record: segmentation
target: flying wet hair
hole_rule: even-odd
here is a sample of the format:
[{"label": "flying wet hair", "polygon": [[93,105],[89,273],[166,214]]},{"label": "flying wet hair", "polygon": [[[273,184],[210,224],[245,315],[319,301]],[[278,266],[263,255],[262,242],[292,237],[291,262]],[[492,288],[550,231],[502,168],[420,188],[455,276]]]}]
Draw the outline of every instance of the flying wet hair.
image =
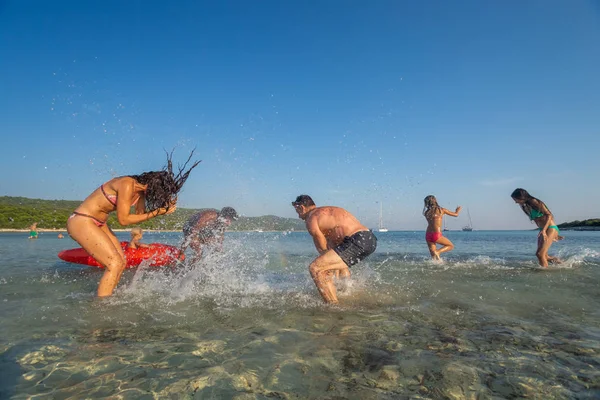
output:
[{"label": "flying wet hair", "polygon": [[549,209],[544,202],[530,195],[526,190],[521,188],[517,188],[512,192],[511,197],[517,200],[524,200],[525,203],[519,204],[525,214],[530,218],[531,210],[535,210],[539,212],[543,212],[545,207],[550,213]]},{"label": "flying wet hair", "polygon": [[432,195],[429,195],[425,197],[424,201],[424,205],[423,214],[427,219],[431,219],[432,218],[437,214],[441,214],[441,208],[438,203],[436,198]]},{"label": "flying wet hair", "polygon": [[168,210],[172,203],[176,200],[177,196],[187,179],[190,173],[202,160],[195,161],[187,171],[186,168],[194,153],[195,149],[193,149],[183,166],[178,166],[178,171],[176,175],[173,171],[172,155],[173,151],[167,154],[167,164],[161,171],[155,171],[145,172],[139,175],[128,175],[141,184],[148,185],[145,195],[145,209],[151,211],[161,208],[165,208]]}]

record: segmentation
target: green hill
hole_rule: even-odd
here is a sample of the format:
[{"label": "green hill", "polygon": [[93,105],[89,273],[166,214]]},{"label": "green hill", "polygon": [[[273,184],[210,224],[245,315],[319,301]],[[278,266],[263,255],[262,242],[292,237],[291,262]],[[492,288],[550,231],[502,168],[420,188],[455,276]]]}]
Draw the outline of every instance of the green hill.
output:
[{"label": "green hill", "polygon": [[[0,229],[27,229],[32,223],[37,222],[40,229],[65,229],[68,218],[81,201],[32,199],[23,197],[16,197],[0,196]],[[298,219],[268,215],[257,217],[241,217],[230,226],[229,230],[236,231],[256,230],[273,231],[305,230],[304,222]],[[159,230],[181,230],[184,224],[191,215],[204,209],[196,209],[178,208],[173,214],[166,216],[160,216],[138,225],[144,229]],[[118,223],[116,216],[113,212],[109,217],[108,224],[115,229],[125,228]]]},{"label": "green hill", "polygon": [[578,220],[570,222],[559,224],[558,227],[565,230],[600,230],[600,219],[586,219],[588,220],[580,221]]}]

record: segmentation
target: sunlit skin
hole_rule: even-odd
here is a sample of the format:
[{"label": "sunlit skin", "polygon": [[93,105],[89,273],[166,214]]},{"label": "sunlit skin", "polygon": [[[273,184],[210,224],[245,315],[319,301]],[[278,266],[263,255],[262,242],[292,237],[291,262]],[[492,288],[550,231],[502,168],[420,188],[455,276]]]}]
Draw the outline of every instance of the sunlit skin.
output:
[{"label": "sunlit skin", "polygon": [[[100,188],[91,193],[79,206],[75,211],[89,215],[100,221],[106,221],[110,212],[116,211],[118,222],[124,226],[138,224],[160,215],[172,214],[176,209],[176,201],[168,207],[146,212],[144,198],[147,185],[141,184],[131,177],[117,177],[104,184],[105,191],[110,195],[117,195],[117,206],[113,205],[104,195]],[[76,217],[68,219],[67,230],[70,236],[76,241],[100,264],[104,266],[104,273],[100,281],[97,292],[98,297],[111,296],[119,281],[126,264],[125,255],[118,239],[107,225],[97,226],[91,218],[81,217]],[[131,214],[131,206],[135,201],[135,212]]]},{"label": "sunlit skin", "polygon": [[292,204],[300,219],[304,220],[308,231],[311,235],[319,255],[309,266],[309,272],[323,299],[326,303],[337,304],[338,300],[335,286],[333,282],[333,277],[340,278],[350,278],[350,269],[333,249],[343,241],[346,236],[351,236],[360,231],[365,231],[369,229],[363,225],[351,214],[342,208],[329,206],[320,207]]},{"label": "sunlit skin", "polygon": [[[443,216],[448,215],[454,217],[458,216],[462,207],[458,206],[454,213],[440,206],[439,213],[434,214],[431,218],[426,218],[428,225],[426,231],[427,233],[432,232],[442,232]],[[442,236],[435,242],[426,241],[432,258],[433,259],[440,260],[440,254],[453,250],[454,246],[452,242],[447,238]],[[437,244],[443,245],[438,250]]]},{"label": "sunlit skin", "polygon": [[[556,225],[552,214],[545,204],[535,199],[529,201],[536,209],[540,211],[543,215],[533,220],[534,222],[540,230],[538,237],[536,256],[541,267],[547,268],[550,263],[559,263],[563,262],[559,258],[548,255],[548,252],[553,242],[557,241],[562,239],[557,230],[548,227],[552,225]],[[525,204],[527,200],[513,198],[514,202],[520,205]]]}]

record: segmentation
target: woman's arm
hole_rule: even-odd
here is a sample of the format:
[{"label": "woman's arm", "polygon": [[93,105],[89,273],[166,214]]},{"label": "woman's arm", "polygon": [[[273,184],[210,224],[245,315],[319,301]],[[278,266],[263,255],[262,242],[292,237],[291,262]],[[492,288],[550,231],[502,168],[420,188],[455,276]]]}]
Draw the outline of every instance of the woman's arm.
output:
[{"label": "woman's arm", "polygon": [[455,212],[452,212],[444,208],[442,208],[443,214],[445,214],[451,216],[456,217],[459,215],[460,211],[463,208],[460,206],[458,206]]},{"label": "woman's arm", "polygon": [[148,212],[141,214],[130,214],[130,208],[127,208],[124,212],[119,213],[119,205],[117,205],[117,218],[120,224],[124,226],[140,223],[161,215],[165,215],[172,214],[176,209],[176,205],[172,204],[169,209],[165,208],[161,208]]},{"label": "woman's arm", "polygon": [[135,213],[138,214],[143,214],[146,212],[145,207],[145,194],[146,193],[142,192],[135,206]]},{"label": "woman's arm", "polygon": [[[141,223],[160,215],[165,215],[173,213],[175,211],[176,207],[175,203],[170,206],[168,210],[165,208],[161,208],[147,212],[143,212],[140,214],[131,214],[131,205],[134,195],[134,191],[135,179],[130,178],[119,183],[117,187],[117,208],[116,206],[117,219],[120,224],[124,226]],[[138,210],[136,206],[136,212]]]}]

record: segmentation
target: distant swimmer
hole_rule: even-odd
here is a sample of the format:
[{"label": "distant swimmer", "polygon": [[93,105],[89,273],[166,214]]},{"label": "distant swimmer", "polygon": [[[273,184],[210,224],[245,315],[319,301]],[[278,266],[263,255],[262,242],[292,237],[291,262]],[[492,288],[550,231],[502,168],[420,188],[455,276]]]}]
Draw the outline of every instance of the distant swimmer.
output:
[{"label": "distant swimmer", "polygon": [[29,229],[30,229],[29,239],[36,239],[38,238],[37,223],[33,223],[30,227]]},{"label": "distant swimmer", "polygon": [[536,224],[539,229],[538,240],[538,244],[536,254],[540,266],[547,268],[549,263],[559,263],[563,262],[559,258],[548,255],[549,249],[554,241],[562,240],[564,238],[560,234],[559,228],[555,223],[553,215],[544,202],[530,195],[525,189],[517,188],[512,192],[511,196],[515,203],[519,204],[524,213]]},{"label": "distant swimmer", "polygon": [[305,221],[307,230],[312,237],[319,256],[309,265],[309,272],[324,301],[331,304],[338,304],[336,289],[333,282],[334,275],[343,278],[348,278],[350,274],[349,268],[374,252],[377,246],[377,239],[371,231],[363,225],[350,213],[342,208],[330,206],[317,207],[311,197],[307,195],[299,195],[292,204],[300,219]]},{"label": "distant swimmer", "polygon": [[[454,217],[458,216],[462,206],[458,206],[454,213],[440,206],[439,205],[434,195],[428,195],[424,200],[424,206],[423,213],[428,223],[425,237],[432,259],[436,260],[440,260],[440,254],[450,251],[455,247],[450,240],[443,236],[442,229],[442,223],[444,215],[448,215]],[[443,245],[438,250],[437,244]]]},{"label": "distant swimmer", "polygon": [[185,224],[183,228],[184,240],[183,238],[182,252],[189,247],[194,251],[193,263],[200,260],[202,256],[204,248],[208,247],[212,249],[221,250],[223,243],[225,230],[233,221],[238,219],[238,215],[235,209],[231,207],[223,207],[221,211],[213,210],[205,210],[192,215]]},{"label": "distant swimmer", "polygon": [[129,243],[128,244],[128,248],[134,249],[148,247],[150,246],[147,244],[141,243],[141,241],[143,237],[143,231],[142,229],[138,227],[133,227],[135,228],[132,228],[130,233],[131,237],[131,239]]},{"label": "distant swimmer", "polygon": [[58,236],[59,239],[63,239],[64,237],[65,236],[61,233],[59,233]]},{"label": "distant swimmer", "polygon": [[200,161],[195,162],[186,172],[185,169],[193,155],[193,150],[187,161],[179,170],[176,175],[173,171],[171,154],[167,154],[167,165],[160,171],[145,172],[139,175],[122,176],[110,180],[103,184],[87,197],[75,210],[67,221],[67,230],[71,237],[76,241],[100,264],[105,267],[104,273],[100,281],[97,293],[99,297],[111,296],[119,281],[126,264],[125,255],[118,239],[106,224],[109,214],[116,211],[118,222],[124,226],[138,224],[161,215],[172,214],[176,209],[177,195],[183,186],[192,170],[197,166]]}]

